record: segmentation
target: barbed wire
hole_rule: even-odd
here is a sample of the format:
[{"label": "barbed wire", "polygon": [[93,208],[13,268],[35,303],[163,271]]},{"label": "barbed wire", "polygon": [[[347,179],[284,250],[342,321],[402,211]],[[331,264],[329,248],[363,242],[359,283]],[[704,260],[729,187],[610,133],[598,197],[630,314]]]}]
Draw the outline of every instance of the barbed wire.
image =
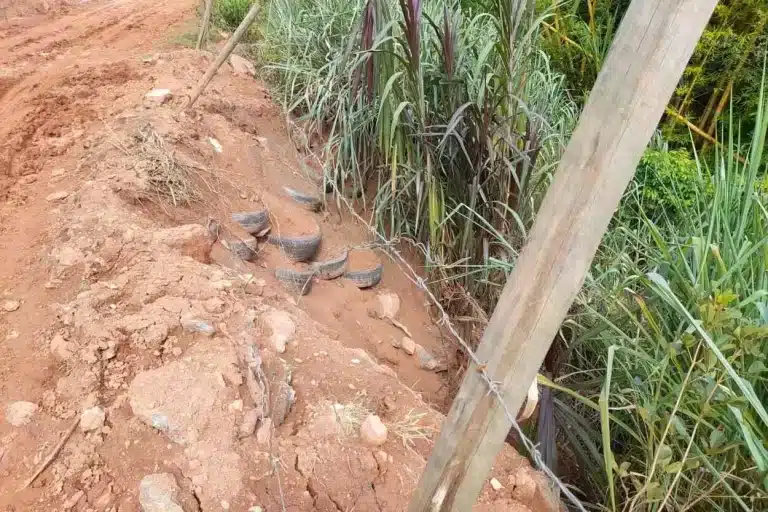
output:
[{"label": "barbed wire", "polygon": [[[516,415],[511,412],[502,396],[502,392],[499,387],[501,383],[492,379],[487,372],[484,363],[479,359],[470,346],[459,333],[451,321],[449,316],[437,298],[428,287],[425,279],[420,276],[400,253],[395,246],[393,241],[388,239],[358,214],[348,200],[341,192],[335,182],[328,181],[333,188],[335,197],[342,201],[349,212],[371,232],[375,238],[380,240],[385,249],[384,251],[410,281],[418,287],[427,297],[439,313],[438,325],[445,326],[464,351],[476,368],[476,372],[482,379],[488,387],[488,394],[493,396],[500,404],[507,418],[538,469],[547,476],[578,510],[586,512],[584,505],[573,493],[554,473],[544,461],[541,453],[534,442],[525,435],[516,419]],[[318,156],[312,152],[308,151],[318,162],[322,164]]]}]

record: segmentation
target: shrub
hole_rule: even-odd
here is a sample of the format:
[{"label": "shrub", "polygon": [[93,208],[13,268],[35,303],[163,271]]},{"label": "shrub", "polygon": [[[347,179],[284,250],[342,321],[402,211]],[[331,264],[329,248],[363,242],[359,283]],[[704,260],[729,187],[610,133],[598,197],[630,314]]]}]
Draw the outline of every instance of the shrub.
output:
[{"label": "shrub", "polygon": [[244,19],[254,0],[214,0],[214,13],[217,24],[230,31],[234,30]]},{"label": "shrub", "polygon": [[660,221],[667,218],[675,225],[679,215],[691,208],[697,199],[698,180],[708,177],[699,175],[696,162],[687,150],[647,149],[639,164],[634,179],[634,184],[639,191],[642,209],[651,220]]}]

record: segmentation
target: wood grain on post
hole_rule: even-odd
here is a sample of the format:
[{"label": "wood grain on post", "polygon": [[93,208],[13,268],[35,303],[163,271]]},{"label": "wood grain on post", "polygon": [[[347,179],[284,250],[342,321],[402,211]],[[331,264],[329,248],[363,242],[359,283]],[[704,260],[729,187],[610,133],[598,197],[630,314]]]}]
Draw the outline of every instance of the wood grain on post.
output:
[{"label": "wood grain on post", "polygon": [[260,5],[257,0],[251,6],[245,17],[215,59],[211,64],[204,75],[200,80],[191,94],[188,102],[182,107],[182,111],[190,107],[194,104],[213,77],[219,68],[229,56],[239,41],[249,28],[257,16],[260,10]]},{"label": "wood grain on post", "polygon": [[[545,197],[529,237],[487,327],[477,353],[491,379],[499,383],[508,409],[516,413],[581,285],[601,239],[644,150],[718,0],[632,0],[558,168],[555,179]],[[442,511],[466,512],[472,509],[511,426],[503,408],[489,392],[487,385],[473,364],[468,370],[409,505],[409,512]]]}]

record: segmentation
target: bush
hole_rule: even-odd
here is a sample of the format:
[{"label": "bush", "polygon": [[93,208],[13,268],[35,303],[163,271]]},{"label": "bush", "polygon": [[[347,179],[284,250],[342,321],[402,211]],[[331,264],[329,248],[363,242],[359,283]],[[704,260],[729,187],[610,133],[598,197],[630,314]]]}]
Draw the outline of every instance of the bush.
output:
[{"label": "bush", "polygon": [[214,0],[214,13],[217,24],[226,29],[232,31],[238,27],[245,17],[250,8],[254,0]]},{"label": "bush", "polygon": [[686,150],[647,149],[639,164],[634,179],[634,184],[637,188],[640,195],[642,210],[650,219],[657,222],[666,219],[676,225],[679,216],[691,208],[697,200],[697,195],[699,180],[708,178],[699,174],[696,162]]}]

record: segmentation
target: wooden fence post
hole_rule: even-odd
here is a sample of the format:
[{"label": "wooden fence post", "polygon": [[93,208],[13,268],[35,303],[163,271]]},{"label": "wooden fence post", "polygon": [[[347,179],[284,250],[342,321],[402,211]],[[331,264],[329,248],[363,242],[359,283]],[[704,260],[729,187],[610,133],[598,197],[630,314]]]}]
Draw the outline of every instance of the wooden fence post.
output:
[{"label": "wooden fence post", "polygon": [[197,41],[196,44],[196,49],[199,50],[204,49],[208,34],[209,27],[212,8],[213,0],[205,0],[205,6]]},{"label": "wooden fence post", "polygon": [[[601,239],[644,150],[715,7],[717,0],[632,0],[558,168],[555,179],[547,193],[529,237],[487,327],[476,355],[485,366],[487,375],[498,384],[508,409],[514,414],[522,404],[531,380],[535,377],[555,335],[581,285]],[[512,425],[498,399],[489,393],[488,386],[474,364],[468,370],[409,505],[409,512],[446,511],[464,512],[471,510]]]}]

